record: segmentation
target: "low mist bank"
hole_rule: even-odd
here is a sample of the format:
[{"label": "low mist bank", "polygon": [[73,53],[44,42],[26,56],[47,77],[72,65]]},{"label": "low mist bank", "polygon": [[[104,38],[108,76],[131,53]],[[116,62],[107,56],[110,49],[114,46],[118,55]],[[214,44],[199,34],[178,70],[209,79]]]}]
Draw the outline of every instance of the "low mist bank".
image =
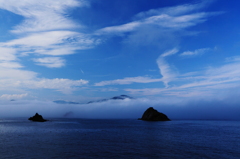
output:
[{"label": "low mist bank", "polygon": [[121,118],[129,118],[136,119],[142,116],[143,112],[149,107],[153,107],[159,111],[167,115],[170,119],[174,120],[181,119],[190,119],[223,120],[240,120],[240,109],[238,100],[230,100],[224,102],[220,100],[211,101],[203,100],[195,100],[189,101],[181,99],[176,99],[174,100],[170,99],[152,98],[154,99],[140,98],[138,99],[110,100],[109,101],[86,104],[59,104],[49,101],[26,100],[12,101],[0,101],[0,118],[9,117],[28,117],[32,116],[37,112],[45,118],[60,118],[64,117],[75,118]]}]

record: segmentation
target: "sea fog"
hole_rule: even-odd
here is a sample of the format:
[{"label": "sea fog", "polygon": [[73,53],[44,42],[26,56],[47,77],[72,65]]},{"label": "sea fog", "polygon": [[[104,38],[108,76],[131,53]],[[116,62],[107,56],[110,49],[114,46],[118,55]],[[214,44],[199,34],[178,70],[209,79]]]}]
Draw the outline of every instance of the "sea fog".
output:
[{"label": "sea fog", "polygon": [[170,119],[174,120],[183,119],[218,120],[240,120],[240,112],[239,101],[236,96],[228,100],[213,100],[196,100],[178,99],[174,98],[174,100],[170,98],[141,98],[118,100],[110,100],[102,102],[95,102],[87,104],[58,104],[51,101],[25,100],[17,100],[13,101],[7,100],[0,100],[0,117],[28,117],[33,116],[37,112],[47,118],[55,117],[58,118],[66,117],[73,118],[87,118],[122,119],[120,118],[127,119],[136,119],[142,116],[143,112],[149,107],[153,107],[159,111],[167,115]]}]

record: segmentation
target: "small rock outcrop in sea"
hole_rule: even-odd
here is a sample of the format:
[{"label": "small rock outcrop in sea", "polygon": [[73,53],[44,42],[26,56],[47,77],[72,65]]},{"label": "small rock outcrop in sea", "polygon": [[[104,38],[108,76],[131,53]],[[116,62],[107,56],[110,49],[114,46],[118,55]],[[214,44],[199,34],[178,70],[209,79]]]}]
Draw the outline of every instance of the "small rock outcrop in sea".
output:
[{"label": "small rock outcrop in sea", "polygon": [[43,118],[43,117],[37,113],[34,115],[34,116],[29,118],[28,120],[36,121],[38,122],[42,122],[49,121],[44,119]]},{"label": "small rock outcrop in sea", "polygon": [[159,112],[152,107],[150,107],[143,113],[142,118],[139,118],[139,120],[152,121],[170,121],[170,119],[164,114]]}]

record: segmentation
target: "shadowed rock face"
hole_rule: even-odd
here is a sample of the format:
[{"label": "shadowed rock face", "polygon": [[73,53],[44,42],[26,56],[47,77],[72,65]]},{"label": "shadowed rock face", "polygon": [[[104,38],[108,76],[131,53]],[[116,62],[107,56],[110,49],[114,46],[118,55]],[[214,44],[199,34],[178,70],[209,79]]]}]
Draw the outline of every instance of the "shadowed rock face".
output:
[{"label": "shadowed rock face", "polygon": [[34,115],[34,116],[29,118],[28,120],[36,121],[38,122],[42,122],[49,121],[44,119],[43,118],[43,117],[37,113]]},{"label": "shadowed rock face", "polygon": [[152,107],[151,107],[147,109],[139,120],[152,121],[170,121],[170,119],[164,114],[159,112]]}]

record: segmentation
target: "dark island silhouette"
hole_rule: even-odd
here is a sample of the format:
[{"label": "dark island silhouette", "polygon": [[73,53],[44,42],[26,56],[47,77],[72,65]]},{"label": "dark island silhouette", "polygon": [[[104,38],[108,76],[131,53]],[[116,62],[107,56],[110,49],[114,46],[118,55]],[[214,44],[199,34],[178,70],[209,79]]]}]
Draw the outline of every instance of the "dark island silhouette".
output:
[{"label": "dark island silhouette", "polygon": [[28,120],[39,122],[44,122],[49,120],[44,119],[41,114],[40,116],[37,112],[34,116],[29,118]]},{"label": "dark island silhouette", "polygon": [[139,120],[150,121],[169,121],[171,120],[167,117],[168,116],[164,114],[160,112],[159,112],[152,107],[150,107],[143,113],[142,118],[139,118]]}]

